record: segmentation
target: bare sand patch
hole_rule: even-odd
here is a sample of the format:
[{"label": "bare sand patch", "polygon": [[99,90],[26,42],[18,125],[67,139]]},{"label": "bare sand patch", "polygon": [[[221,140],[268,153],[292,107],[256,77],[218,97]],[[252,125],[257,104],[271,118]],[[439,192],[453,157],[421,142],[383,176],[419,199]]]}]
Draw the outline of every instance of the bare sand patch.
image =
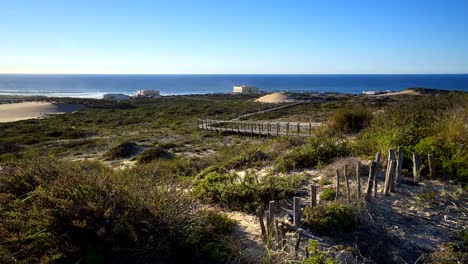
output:
[{"label": "bare sand patch", "polygon": [[83,105],[75,104],[64,104],[45,102],[19,102],[21,103],[5,104],[0,104],[0,123],[10,122],[29,119],[40,118],[45,117],[51,114],[62,114],[72,112],[85,108]]},{"label": "bare sand patch", "polygon": [[372,95],[370,96],[381,97],[390,96],[407,95],[421,95],[421,93],[417,91],[411,90],[403,90],[405,91],[395,92],[391,92],[382,94]]},{"label": "bare sand patch", "polygon": [[256,102],[267,103],[279,103],[292,102],[296,102],[296,100],[292,99],[288,94],[284,93],[273,93],[261,97],[256,100]]}]

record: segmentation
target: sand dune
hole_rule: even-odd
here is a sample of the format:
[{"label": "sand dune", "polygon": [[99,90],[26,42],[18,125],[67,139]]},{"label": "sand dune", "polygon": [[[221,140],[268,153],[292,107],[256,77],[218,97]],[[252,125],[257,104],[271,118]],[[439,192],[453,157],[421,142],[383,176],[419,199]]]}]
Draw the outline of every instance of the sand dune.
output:
[{"label": "sand dune", "polygon": [[22,103],[4,104],[0,104],[0,123],[11,122],[15,121],[28,119],[39,118],[44,117],[50,114],[61,114],[75,111],[84,108],[84,106],[75,104],[60,104],[44,102],[20,102]]},{"label": "sand dune", "polygon": [[291,102],[295,102],[295,100],[290,98],[286,93],[273,93],[261,97],[256,100],[257,102],[266,103],[278,103]]},{"label": "sand dune", "polygon": [[420,92],[409,89],[407,90],[406,90],[398,92],[392,92],[383,94],[373,95],[371,96],[380,97],[389,96],[406,95],[421,95],[421,93]]}]

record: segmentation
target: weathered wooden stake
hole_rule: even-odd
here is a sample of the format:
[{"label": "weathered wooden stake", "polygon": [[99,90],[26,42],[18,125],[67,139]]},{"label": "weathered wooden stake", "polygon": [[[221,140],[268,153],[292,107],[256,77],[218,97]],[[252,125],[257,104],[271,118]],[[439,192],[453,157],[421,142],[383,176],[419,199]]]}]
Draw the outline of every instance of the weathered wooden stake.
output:
[{"label": "weathered wooden stake", "polygon": [[310,206],[313,207],[317,206],[316,205],[317,191],[317,186],[313,184],[311,184],[310,187],[310,198],[311,202]]},{"label": "weathered wooden stake", "polygon": [[366,194],[366,198],[368,201],[371,197],[373,187],[374,177],[375,170],[377,162],[373,161],[372,160],[369,166],[369,173],[367,185]]},{"label": "weathered wooden stake", "polygon": [[301,135],[300,134],[300,124],[298,121],[297,126],[297,136]]},{"label": "weathered wooden stake", "polygon": [[289,122],[287,122],[286,125],[286,136],[289,136]]},{"label": "weathered wooden stake", "polygon": [[356,196],[357,200],[360,200],[361,189],[360,172],[360,164],[358,160],[356,167],[356,179],[357,185]]},{"label": "weathered wooden stake", "polygon": [[263,241],[265,242],[267,238],[267,236],[264,221],[264,210],[263,206],[260,206],[258,209],[258,215],[261,229],[262,237]]},{"label": "weathered wooden stake", "polygon": [[420,160],[419,155],[415,152],[412,153],[413,163],[413,173],[414,181],[415,183],[419,183],[421,179],[420,174]]},{"label": "weathered wooden stake", "polygon": [[277,122],[276,131],[276,136],[279,136],[280,124],[281,123]]},{"label": "weathered wooden stake", "polygon": [[381,155],[381,153],[379,152],[377,152],[375,157],[375,161],[380,163]]},{"label": "weathered wooden stake", "polygon": [[337,169],[335,170],[336,182],[336,193],[335,200],[337,200],[339,196],[340,186],[339,170]]},{"label": "weathered wooden stake", "polygon": [[[374,183],[373,190],[373,196],[376,197],[377,197],[378,185],[378,178],[380,166],[380,162],[377,162],[375,166],[373,177],[373,185]],[[378,153],[378,160],[380,160],[380,153]],[[376,158],[377,160],[377,157]]]},{"label": "weathered wooden stake", "polygon": [[346,186],[347,195],[347,199],[349,203],[351,202],[350,191],[349,184],[348,167],[346,164],[344,167],[344,174]]},{"label": "weathered wooden stake", "polygon": [[400,186],[401,184],[402,178],[402,174],[403,156],[403,150],[401,146],[399,146],[397,150],[397,156],[396,171],[395,176],[396,186]]},{"label": "weathered wooden stake", "polygon": [[311,131],[312,129],[311,122],[309,122],[309,127],[308,136],[311,137]]},{"label": "weathered wooden stake", "polygon": [[388,161],[393,160],[395,160],[395,150],[393,148],[389,148],[391,149],[388,149]]},{"label": "weathered wooden stake", "polygon": [[268,217],[269,221],[268,226],[268,231],[270,235],[274,233],[274,229],[275,209],[275,201],[270,201],[269,204],[269,208]]},{"label": "weathered wooden stake", "polygon": [[432,154],[428,154],[428,163],[430,171],[430,179],[434,179],[436,177],[435,162],[434,158]]},{"label": "weathered wooden stake", "polygon": [[391,187],[393,179],[393,175],[395,168],[396,163],[394,159],[390,160],[387,166],[385,181],[383,190],[383,194],[386,196],[388,196],[391,189]]},{"label": "weathered wooden stake", "polygon": [[298,197],[294,197],[293,200],[293,208],[294,216],[293,220],[294,222],[294,226],[299,227],[301,223],[300,218],[301,218],[300,203],[300,198]]}]

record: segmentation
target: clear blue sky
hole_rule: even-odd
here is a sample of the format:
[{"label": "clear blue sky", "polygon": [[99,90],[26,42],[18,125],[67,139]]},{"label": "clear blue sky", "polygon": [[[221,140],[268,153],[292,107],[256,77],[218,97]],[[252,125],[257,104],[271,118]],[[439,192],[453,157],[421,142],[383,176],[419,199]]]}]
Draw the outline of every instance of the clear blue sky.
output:
[{"label": "clear blue sky", "polygon": [[341,0],[281,0],[172,0],[168,1],[148,0],[109,1],[102,0],[0,0],[0,73],[468,73],[468,0]]}]

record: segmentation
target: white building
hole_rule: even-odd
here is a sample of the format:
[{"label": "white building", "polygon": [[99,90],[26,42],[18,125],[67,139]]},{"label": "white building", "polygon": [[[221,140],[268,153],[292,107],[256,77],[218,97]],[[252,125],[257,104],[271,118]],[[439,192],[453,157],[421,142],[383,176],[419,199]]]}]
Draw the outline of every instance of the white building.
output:
[{"label": "white building", "polygon": [[129,99],[129,95],[123,94],[104,94],[103,97],[103,99],[110,100],[127,100]]},{"label": "white building", "polygon": [[258,93],[258,91],[259,91],[257,87],[253,86],[239,85],[237,85],[233,87],[233,93]]},{"label": "white building", "polygon": [[139,90],[135,93],[135,97],[159,97],[160,95],[160,91],[156,90]]}]

